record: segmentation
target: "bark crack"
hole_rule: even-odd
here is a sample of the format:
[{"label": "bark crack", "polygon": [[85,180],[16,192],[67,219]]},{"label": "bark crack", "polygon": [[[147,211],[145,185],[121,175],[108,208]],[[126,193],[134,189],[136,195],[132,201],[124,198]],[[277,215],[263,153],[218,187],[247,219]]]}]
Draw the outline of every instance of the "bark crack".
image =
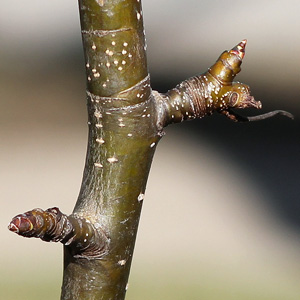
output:
[{"label": "bark crack", "polygon": [[150,74],[149,74],[146,76],[141,80],[134,85],[112,96],[119,95],[121,95],[132,91],[134,90],[138,90],[145,87],[149,84],[150,87]]},{"label": "bark crack", "polygon": [[92,35],[94,36],[101,37],[105,36],[109,34],[113,34],[121,32],[128,31],[132,30],[132,28],[118,28],[120,29],[108,30],[83,30],[81,31],[83,35]]}]

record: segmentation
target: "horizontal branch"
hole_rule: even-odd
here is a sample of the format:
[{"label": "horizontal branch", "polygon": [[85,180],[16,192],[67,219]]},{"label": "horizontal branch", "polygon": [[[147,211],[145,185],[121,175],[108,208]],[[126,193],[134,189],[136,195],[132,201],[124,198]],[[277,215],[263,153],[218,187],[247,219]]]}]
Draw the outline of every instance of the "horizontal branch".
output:
[{"label": "horizontal branch", "polygon": [[172,123],[177,123],[189,119],[201,118],[216,112],[223,114],[231,120],[239,122],[262,120],[273,116],[279,114],[292,118],[293,117],[290,113],[283,111],[276,111],[265,114],[261,116],[251,117],[243,117],[234,112],[231,108],[254,108],[259,109],[263,106],[260,101],[256,101],[251,95],[249,86],[238,82],[233,82],[233,80],[240,71],[240,67],[245,54],[246,39],[229,51],[224,51],[214,65],[209,68],[208,71],[202,74],[188,79],[182,82],[165,94],[163,94],[153,91],[153,95],[156,101],[158,116],[158,126],[162,128]]}]

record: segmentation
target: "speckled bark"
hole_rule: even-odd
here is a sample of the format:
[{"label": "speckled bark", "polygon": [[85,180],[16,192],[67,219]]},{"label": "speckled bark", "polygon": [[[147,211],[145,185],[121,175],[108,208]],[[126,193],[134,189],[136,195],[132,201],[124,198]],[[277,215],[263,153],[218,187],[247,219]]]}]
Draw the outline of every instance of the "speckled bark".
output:
[{"label": "speckled bark", "polygon": [[140,214],[144,196],[146,183],[155,147],[160,137],[156,122],[156,109],[151,92],[145,52],[145,42],[140,1],[132,0],[97,1],[91,0],[81,0],[79,4],[87,74],[87,91],[89,135],[86,163],[81,190],[73,214],[90,220],[96,228],[101,228],[109,239],[108,251],[101,259],[77,259],[73,257],[65,246],[65,259],[62,299],[124,299]]}]

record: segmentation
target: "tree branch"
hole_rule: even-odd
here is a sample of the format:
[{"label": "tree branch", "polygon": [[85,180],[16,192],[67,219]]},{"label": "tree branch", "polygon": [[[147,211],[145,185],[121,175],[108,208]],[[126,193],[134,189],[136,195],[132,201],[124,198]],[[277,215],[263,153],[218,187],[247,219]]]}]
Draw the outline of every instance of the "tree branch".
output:
[{"label": "tree branch", "polygon": [[[207,72],[184,81],[164,95],[150,89],[150,79],[147,69],[142,13],[140,0],[80,0],[79,5],[87,78],[87,98],[89,133],[86,161],[81,189],[73,213],[69,216],[64,215],[56,208],[46,210],[36,209],[17,216],[10,222],[9,229],[25,237],[38,237],[45,241],[61,241],[64,245],[64,273],[61,299],[82,299],[122,300],[125,296],[127,284],[141,209],[152,158],[157,144],[163,134],[163,128],[169,124],[202,117],[218,112],[235,121],[239,121],[260,119],[276,115],[278,111],[259,117],[242,117],[232,111],[232,108],[261,107],[261,103],[253,98],[247,85],[232,81],[238,73],[245,53],[246,39],[229,51],[223,52],[217,61]],[[290,113],[279,112],[290,117]]]},{"label": "tree branch", "polygon": [[245,49],[247,41],[244,40],[229,51],[224,51],[214,65],[210,67],[208,71],[200,75],[195,76],[180,83],[173,89],[164,94],[153,92],[157,103],[159,114],[158,123],[160,127],[164,127],[172,123],[177,123],[189,119],[201,118],[216,112],[223,114],[231,120],[240,122],[260,120],[272,117],[278,113],[293,119],[293,115],[287,112],[280,110],[254,117],[243,117],[234,112],[231,108],[254,108],[259,109],[263,106],[260,101],[256,101],[250,94],[250,88],[248,85],[232,81],[241,70],[240,66],[245,55]]}]

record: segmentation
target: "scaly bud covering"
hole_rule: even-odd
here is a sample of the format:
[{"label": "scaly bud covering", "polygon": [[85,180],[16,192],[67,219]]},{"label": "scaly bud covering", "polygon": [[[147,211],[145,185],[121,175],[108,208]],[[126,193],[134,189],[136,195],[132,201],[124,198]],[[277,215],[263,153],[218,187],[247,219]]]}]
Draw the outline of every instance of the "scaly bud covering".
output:
[{"label": "scaly bud covering", "polygon": [[228,52],[231,53],[235,54],[240,57],[241,61],[244,58],[245,54],[245,49],[247,42],[247,40],[245,39],[237,45]]},{"label": "scaly bud covering", "polygon": [[207,72],[184,81],[179,84],[173,89],[164,94],[159,93],[154,91],[153,94],[156,100],[159,113],[158,126],[163,127],[171,123],[180,122],[187,119],[201,118],[214,112],[218,112],[226,116],[233,121],[252,121],[266,118],[278,114],[282,114],[289,117],[293,115],[283,111],[277,111],[259,116],[251,117],[243,117],[232,111],[231,108],[255,108],[260,109],[262,106],[260,101],[256,101],[250,94],[250,89],[248,85],[232,81],[241,70],[240,66],[245,55],[246,40],[245,39],[229,51],[224,51],[213,66],[210,67]]},{"label": "scaly bud covering", "polygon": [[109,241],[104,232],[99,229],[96,229],[88,220],[72,216],[68,216],[62,213],[58,208],[54,207],[46,210],[38,209],[34,209],[25,213],[20,214],[13,218],[8,227],[12,231],[24,237],[36,237],[48,242],[61,242],[68,247],[71,253],[76,257],[101,258],[106,251]]},{"label": "scaly bud covering", "polygon": [[232,83],[232,82],[235,77],[241,70],[242,59],[244,58],[245,54],[246,40],[244,40],[229,51],[224,51],[214,65],[209,69],[208,73],[209,73],[218,80],[224,85]]}]

